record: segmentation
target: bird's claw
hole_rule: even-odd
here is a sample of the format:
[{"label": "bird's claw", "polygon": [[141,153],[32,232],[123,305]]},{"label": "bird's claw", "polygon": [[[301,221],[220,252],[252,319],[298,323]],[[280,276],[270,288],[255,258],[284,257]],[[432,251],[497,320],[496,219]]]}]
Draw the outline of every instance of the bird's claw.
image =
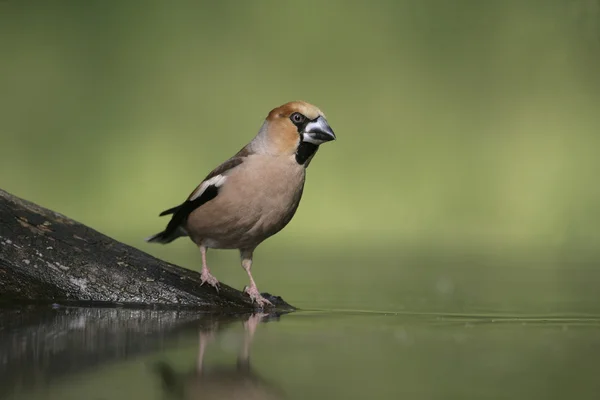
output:
[{"label": "bird's claw", "polygon": [[201,273],[201,282],[200,286],[201,286],[205,283],[207,283],[218,291],[219,291],[219,283],[217,279],[207,270],[203,270]]},{"label": "bird's claw", "polygon": [[263,297],[258,290],[256,286],[249,286],[251,287],[246,286],[244,289],[244,293],[248,294],[252,302],[252,303],[256,303],[259,307],[264,308],[265,306],[269,306],[273,307],[273,304],[268,300]]}]

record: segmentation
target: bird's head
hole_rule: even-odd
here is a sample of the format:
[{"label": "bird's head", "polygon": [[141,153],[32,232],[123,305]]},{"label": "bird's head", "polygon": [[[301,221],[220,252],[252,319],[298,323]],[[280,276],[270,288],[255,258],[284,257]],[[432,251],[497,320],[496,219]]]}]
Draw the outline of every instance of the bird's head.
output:
[{"label": "bird's head", "polygon": [[280,106],[270,111],[261,130],[257,139],[260,138],[261,145],[268,149],[268,152],[280,154],[294,154],[298,152],[299,148],[306,147],[313,149],[312,154],[320,144],[337,139],[332,129],[329,125],[323,113],[315,106],[302,101],[293,101]]}]

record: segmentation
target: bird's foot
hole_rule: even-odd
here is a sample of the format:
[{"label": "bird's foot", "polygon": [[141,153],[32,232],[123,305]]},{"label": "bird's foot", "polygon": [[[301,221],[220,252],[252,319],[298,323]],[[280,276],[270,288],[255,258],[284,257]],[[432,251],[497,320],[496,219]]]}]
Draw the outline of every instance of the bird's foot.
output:
[{"label": "bird's foot", "polygon": [[218,291],[219,289],[219,283],[217,279],[207,270],[209,269],[203,269],[201,272],[201,286],[205,283],[207,283],[212,286]]},{"label": "bird's foot", "polygon": [[250,287],[246,286],[244,289],[244,293],[248,294],[253,303],[255,303],[262,308],[266,306],[273,306],[273,304],[262,296],[255,285],[251,285]]},{"label": "bird's foot", "polygon": [[244,328],[250,335],[254,335],[255,332],[258,325],[263,318],[269,315],[270,314],[259,312],[252,314],[243,324]]},{"label": "bird's foot", "polygon": [[204,343],[208,343],[212,341],[216,338],[215,332],[214,330],[204,331],[201,330],[199,333],[199,338],[200,342]]}]

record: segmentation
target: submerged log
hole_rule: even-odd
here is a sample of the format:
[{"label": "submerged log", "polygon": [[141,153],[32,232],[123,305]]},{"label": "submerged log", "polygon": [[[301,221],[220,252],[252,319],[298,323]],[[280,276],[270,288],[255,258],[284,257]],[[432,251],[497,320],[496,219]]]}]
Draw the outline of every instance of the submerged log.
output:
[{"label": "submerged log", "polygon": [[[208,285],[200,286],[200,274],[160,260],[148,254],[113,239],[67,217],[0,190],[0,302],[68,303],[81,302],[112,305],[119,304],[136,306],[171,307],[191,307],[204,310],[236,311],[249,310],[254,307],[247,295],[222,283],[218,292]],[[290,310],[294,308],[278,297],[263,293],[279,310]]]}]

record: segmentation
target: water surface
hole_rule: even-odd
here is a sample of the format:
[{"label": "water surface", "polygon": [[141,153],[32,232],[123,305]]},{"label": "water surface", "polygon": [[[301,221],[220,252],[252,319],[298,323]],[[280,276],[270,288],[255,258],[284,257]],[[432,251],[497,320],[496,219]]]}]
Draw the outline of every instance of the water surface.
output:
[{"label": "water surface", "polygon": [[394,399],[401,398],[420,399],[479,398],[533,399],[596,398],[599,391],[600,320],[592,317],[539,317],[517,318],[495,315],[461,315],[300,311],[283,315],[216,315],[185,311],[174,311],[36,306],[0,310],[0,399],[176,399],[333,399]]}]

